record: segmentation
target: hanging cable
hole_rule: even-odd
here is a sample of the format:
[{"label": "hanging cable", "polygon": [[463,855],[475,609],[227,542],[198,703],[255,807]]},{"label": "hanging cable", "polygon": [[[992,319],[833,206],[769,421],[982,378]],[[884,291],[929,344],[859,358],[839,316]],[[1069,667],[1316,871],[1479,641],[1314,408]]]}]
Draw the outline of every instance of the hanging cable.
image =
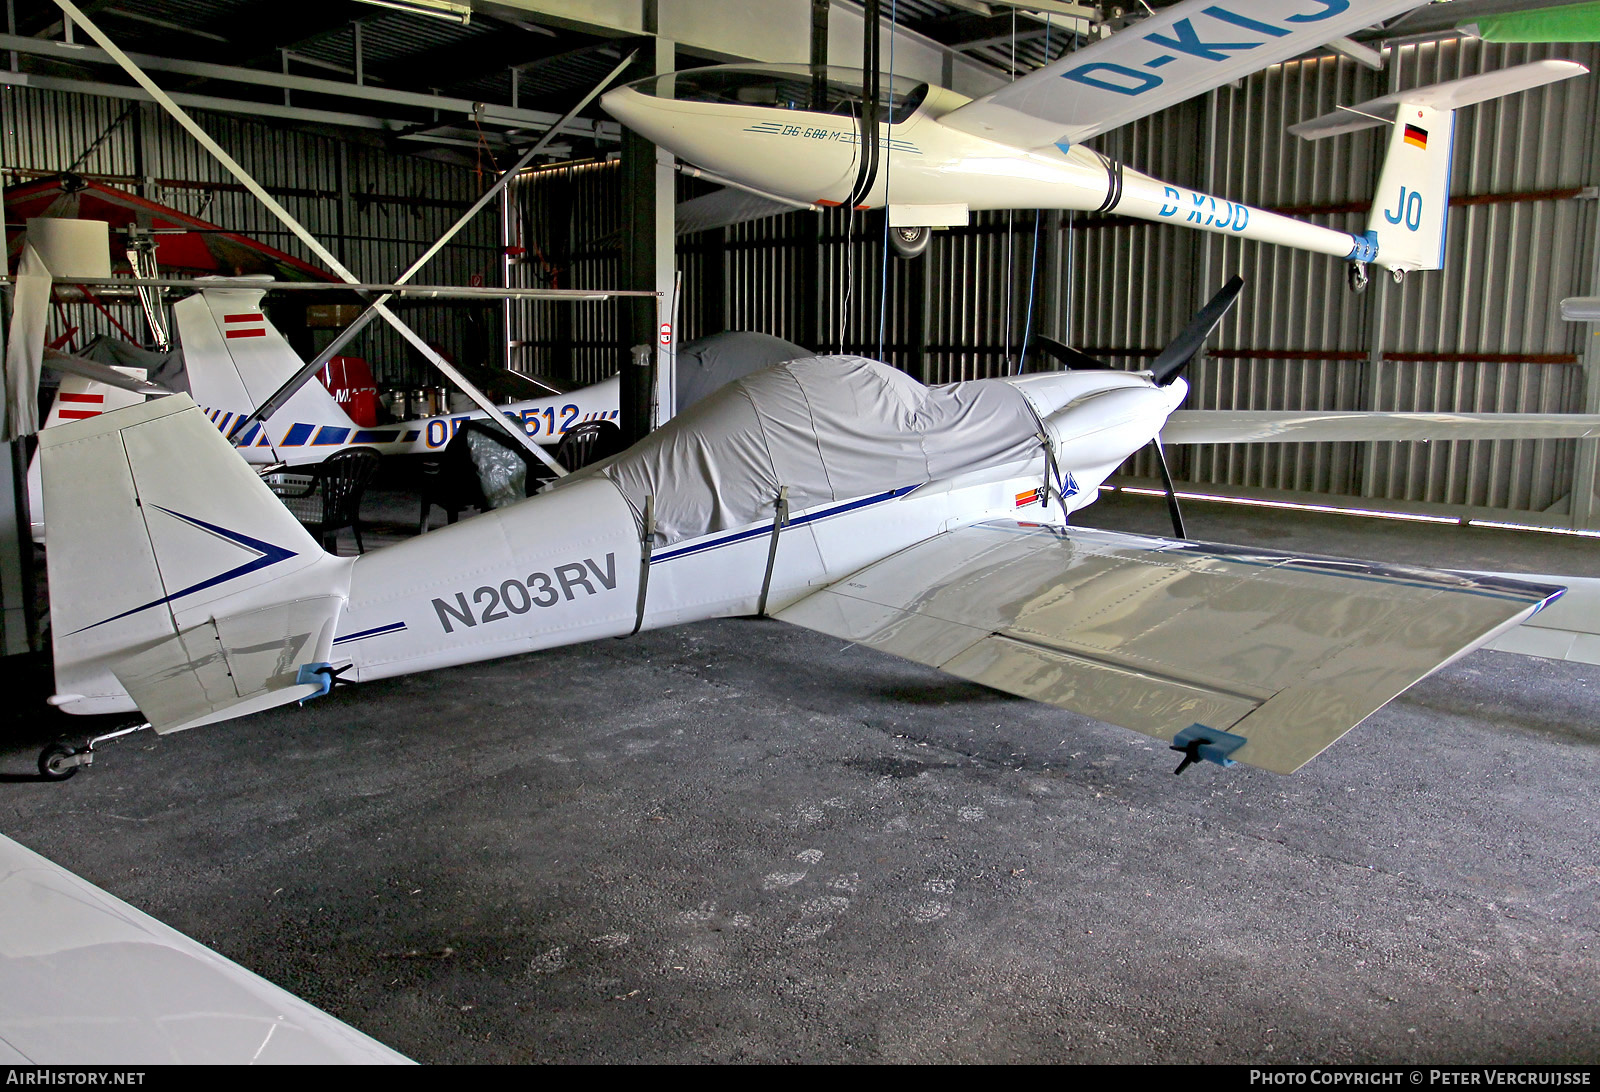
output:
[{"label": "hanging cable", "polygon": [[[1025,370],[1026,358],[1030,341],[1035,302],[1036,281],[1042,209],[1036,209],[1028,290],[1024,332],[1014,374],[1021,375]],[[1047,66],[1052,62],[1050,53],[1052,21],[1051,16],[1047,14],[1043,66]]]},{"label": "hanging cable", "polygon": [[[892,141],[889,155],[884,160],[884,228],[881,252],[881,273],[877,354],[877,359],[883,360],[885,353],[885,336],[888,308],[887,294],[891,259],[889,241],[891,164],[892,160]],[[897,0],[891,0],[891,29],[889,59],[888,115],[892,122],[894,115],[895,41],[897,34]]]}]

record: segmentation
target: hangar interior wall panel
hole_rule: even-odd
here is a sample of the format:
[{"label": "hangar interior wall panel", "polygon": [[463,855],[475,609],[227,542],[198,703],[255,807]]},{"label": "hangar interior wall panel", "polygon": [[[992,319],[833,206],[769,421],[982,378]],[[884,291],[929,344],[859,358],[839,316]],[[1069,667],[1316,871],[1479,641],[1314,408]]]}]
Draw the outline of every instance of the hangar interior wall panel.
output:
[{"label": "hangar interior wall panel", "polygon": [[[393,279],[454,222],[490,181],[460,166],[391,153],[382,147],[268,125],[230,115],[196,111],[198,122],[357,276],[376,283]],[[10,186],[67,170],[140,195],[256,239],[320,267],[303,245],[220,165],[156,106],[10,85],[0,90],[5,123],[0,139],[0,165]],[[456,358],[474,363],[493,362],[499,322],[484,305],[426,304],[396,308],[423,336]],[[468,284],[476,274],[489,285],[499,282],[497,227],[492,208],[481,214],[415,278],[420,283]],[[379,321],[364,331],[353,352],[368,358],[380,383],[414,385],[438,383],[431,370],[390,327]],[[143,319],[136,303],[111,303],[108,308],[125,329],[144,337]],[[115,332],[102,316],[88,308],[75,308],[70,320],[87,334]],[[287,309],[289,298],[268,297],[274,307]]]},{"label": "hangar interior wall panel", "polygon": [[[926,382],[948,382],[1049,365],[1022,345],[1035,329],[1126,367],[1141,368],[1230,275],[1244,275],[1246,292],[1191,373],[1191,408],[1571,412],[1600,410],[1587,328],[1558,319],[1560,298],[1595,293],[1600,77],[1588,76],[1459,112],[1446,268],[1393,284],[1380,272],[1364,296],[1346,290],[1346,263],[1332,258],[1120,217],[1025,210],[975,213],[968,226],[938,231],[921,261],[885,260],[882,217],[839,210],[783,215],[680,239],[679,339],[729,329],[761,330],[824,351],[879,355]],[[1467,38],[1399,45],[1384,72],[1331,56],[1280,65],[1097,139],[1097,149],[1155,176],[1357,234],[1365,230],[1386,134],[1381,128],[1323,141],[1303,141],[1286,133],[1288,124],[1393,91],[1556,56],[1600,67],[1597,45],[1494,45]],[[1171,451],[1178,477],[1196,488],[1251,495],[1334,496],[1365,507],[1489,514],[1551,524],[1596,525],[1596,505],[1573,489],[1593,490],[1596,444],[1576,441],[1446,443],[1213,445]],[[567,204],[574,286],[586,285],[615,250],[615,165],[598,165]],[[590,380],[615,370],[625,354],[612,313],[596,307],[597,323],[567,349],[572,379]],[[553,172],[523,187],[519,202],[529,223],[561,211]],[[518,335],[554,353],[556,323],[542,319]],[[1154,463],[1143,453],[1124,472],[1153,480]]]}]

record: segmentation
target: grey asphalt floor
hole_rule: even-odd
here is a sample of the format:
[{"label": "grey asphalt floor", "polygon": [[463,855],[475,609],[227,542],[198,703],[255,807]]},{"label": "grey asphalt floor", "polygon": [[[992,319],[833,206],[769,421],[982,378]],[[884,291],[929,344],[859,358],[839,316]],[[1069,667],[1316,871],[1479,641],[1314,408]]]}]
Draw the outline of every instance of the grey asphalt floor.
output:
[{"label": "grey asphalt floor", "polygon": [[[1205,765],[1174,778],[1175,756],[1154,741],[771,620],[706,623],[339,690],[325,699],[211,728],[108,745],[93,768],[59,785],[29,780],[37,748],[64,732],[81,738],[99,727],[43,709],[44,668],[11,664],[13,702],[0,713],[0,830],[421,1062],[1577,1062],[1600,1060],[1600,806],[1600,669],[1479,651],[1417,685],[1293,777]],[[1193,537],[1452,566],[1600,576],[1600,541],[1190,503]],[[1161,502],[1113,496],[1081,522],[1163,534]],[[413,509],[396,505],[376,536],[399,533]]]}]

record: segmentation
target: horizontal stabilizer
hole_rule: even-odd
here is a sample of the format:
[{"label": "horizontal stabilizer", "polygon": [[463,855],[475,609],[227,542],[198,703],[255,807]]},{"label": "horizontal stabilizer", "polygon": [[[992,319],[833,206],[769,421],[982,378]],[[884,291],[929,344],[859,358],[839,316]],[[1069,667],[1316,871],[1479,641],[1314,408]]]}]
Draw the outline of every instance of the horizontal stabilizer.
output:
[{"label": "horizontal stabilizer", "polygon": [[116,661],[113,672],[157,732],[171,732],[311,698],[327,690],[323,682],[300,682],[299,665],[328,662],[337,618],[344,605],[343,597],[325,596],[277,605],[231,617],[208,619],[187,631],[177,633],[140,652]]},{"label": "horizontal stabilizer", "polygon": [[1194,724],[1244,738],[1231,759],[1289,774],[1420,678],[1533,614],[1563,589],[1525,581],[1105,532],[996,521],[945,533],[857,572],[777,613],[783,620],[900,655],[979,683],[1096,717],[1170,742]]},{"label": "horizontal stabilizer", "polygon": [[1249,411],[1194,410],[1171,413],[1160,437],[1165,444],[1252,443],[1262,442],[1350,442],[1544,439],[1600,437],[1600,415],[1570,414]]},{"label": "horizontal stabilizer", "polygon": [[173,392],[148,381],[129,373],[137,369],[122,369],[82,357],[59,352],[46,348],[43,358],[43,366],[57,372],[148,397],[161,397]]},{"label": "horizontal stabilizer", "polygon": [[1425,107],[1442,112],[1456,109],[1585,74],[1589,69],[1580,63],[1562,60],[1545,60],[1465,78],[1390,94],[1289,126],[1287,132],[1309,140],[1328,138],[1394,122],[1401,103]]},{"label": "horizontal stabilizer", "polygon": [[1568,297],[1561,301],[1560,309],[1562,320],[1576,322],[1600,322],[1600,295],[1589,297]]}]

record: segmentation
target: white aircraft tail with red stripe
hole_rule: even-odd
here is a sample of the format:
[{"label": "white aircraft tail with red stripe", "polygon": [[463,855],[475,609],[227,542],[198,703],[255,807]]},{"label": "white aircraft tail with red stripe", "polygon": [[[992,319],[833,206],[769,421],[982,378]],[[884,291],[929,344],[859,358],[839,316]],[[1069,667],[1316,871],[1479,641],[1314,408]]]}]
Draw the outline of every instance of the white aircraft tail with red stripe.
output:
[{"label": "white aircraft tail with red stripe", "polygon": [[[43,424],[47,428],[67,422],[92,418],[102,413],[143,402],[143,395],[70,373],[61,376],[58,392]],[[36,451],[28,467],[27,481],[32,541],[42,544],[45,540],[44,509],[39,455]],[[118,371],[140,381],[148,377],[144,368],[117,367]]]},{"label": "white aircraft tail with red stripe", "polygon": [[[185,355],[192,398],[225,435],[230,435],[239,419],[249,414],[303,366],[303,361],[262,312],[261,302],[267,288],[250,286],[242,278],[222,281],[178,303],[173,309]],[[291,435],[295,429],[324,431],[342,441],[357,427],[330,392],[318,381],[304,383],[262,429],[251,425],[249,438],[239,446],[278,458],[274,445],[287,441],[294,446],[319,444],[316,437]]]}]

